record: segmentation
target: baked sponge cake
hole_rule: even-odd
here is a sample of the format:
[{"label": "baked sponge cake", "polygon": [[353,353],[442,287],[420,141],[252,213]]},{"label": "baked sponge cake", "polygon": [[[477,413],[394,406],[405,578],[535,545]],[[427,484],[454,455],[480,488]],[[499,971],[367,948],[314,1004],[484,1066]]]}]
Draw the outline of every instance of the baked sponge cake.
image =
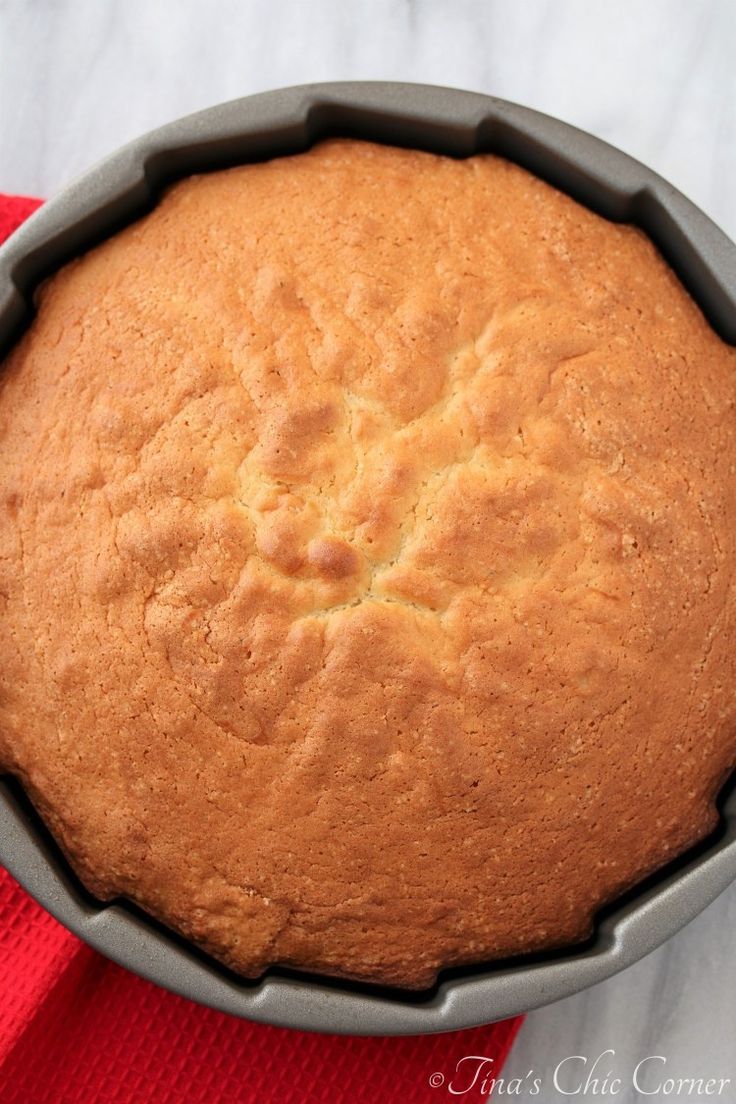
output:
[{"label": "baked sponge cake", "polygon": [[574,944],[590,935],[596,910],[707,835],[718,821],[713,799],[736,762],[736,351],[721,341],[642,232],[605,221],[520,168],[488,154],[460,160],[350,140],[331,140],[299,155],[186,179],[169,190],[154,211],[63,269],[43,286],[36,319],[4,364],[0,400],[0,759],[18,777],[86,886],[100,899],[128,898],[236,971],[254,978],[272,964],[408,988],[428,987],[441,968]]}]

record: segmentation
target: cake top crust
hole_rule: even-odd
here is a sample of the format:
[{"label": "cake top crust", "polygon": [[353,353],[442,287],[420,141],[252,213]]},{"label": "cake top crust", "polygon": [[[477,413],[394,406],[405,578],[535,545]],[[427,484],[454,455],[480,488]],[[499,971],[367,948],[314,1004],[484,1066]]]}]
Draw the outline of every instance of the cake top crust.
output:
[{"label": "cake top crust", "polygon": [[103,899],[126,896],[237,971],[255,977],[272,963],[392,985],[426,987],[443,967],[570,944],[589,935],[596,910],[713,829],[715,795],[736,760],[736,350],[722,343],[643,232],[606,221],[522,169],[490,154],[460,159],[336,138],[301,154],[186,179],[169,189],[152,212],[55,274],[40,290],[37,318],[5,362],[0,391],[0,763],[19,776],[86,886]]}]

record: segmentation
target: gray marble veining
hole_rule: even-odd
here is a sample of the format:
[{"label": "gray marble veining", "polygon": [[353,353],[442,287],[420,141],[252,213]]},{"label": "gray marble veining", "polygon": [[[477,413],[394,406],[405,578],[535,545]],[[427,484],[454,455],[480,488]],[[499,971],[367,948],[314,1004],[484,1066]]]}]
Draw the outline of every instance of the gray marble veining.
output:
[{"label": "gray marble veining", "polygon": [[[47,196],[88,165],[133,136],[177,116],[225,99],[280,85],[331,79],[396,79],[454,85],[496,94],[557,115],[615,143],[664,174],[736,238],[736,4],[729,0],[535,0],[285,0],[158,0],[0,0],[0,189]],[[721,1099],[736,1100],[736,885],[667,945],[621,975],[585,993],[529,1015],[504,1074],[521,1078],[531,1069],[542,1079],[541,1101],[566,1100],[552,1083],[553,1068],[566,1057],[579,1054],[591,1060],[612,1049],[597,1069],[622,1078],[618,1093],[578,1093],[576,1098],[609,1095],[622,1102],[664,1099],[663,1094],[645,1095],[632,1088],[631,1073],[638,1060],[656,1054],[667,1058],[666,1076],[733,1079]],[[569,1065],[563,1087],[572,1088],[580,1065]],[[443,1090],[427,1099],[449,1099]]]}]

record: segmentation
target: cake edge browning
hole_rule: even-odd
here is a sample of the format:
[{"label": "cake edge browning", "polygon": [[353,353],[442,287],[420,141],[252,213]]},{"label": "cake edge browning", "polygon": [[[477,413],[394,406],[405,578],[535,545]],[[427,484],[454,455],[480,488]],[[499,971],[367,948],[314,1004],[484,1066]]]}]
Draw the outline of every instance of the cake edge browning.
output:
[{"label": "cake edge browning", "polygon": [[414,965],[383,973],[374,965],[365,973],[328,968],[316,969],[310,961],[272,959],[256,969],[224,951],[222,947],[187,926],[186,919],[174,924],[167,909],[155,910],[109,886],[96,872],[83,864],[72,847],[65,842],[65,821],[16,771],[11,774],[21,786],[49,835],[83,889],[104,908],[117,903],[132,904],[144,914],[163,927],[170,936],[183,939],[187,947],[218,963],[248,982],[259,982],[274,968],[286,968],[312,977],[419,993],[433,989],[448,971],[473,967],[479,971],[499,969],[507,961],[522,964],[531,957],[568,951],[572,955],[582,949],[597,932],[599,914],[652,878],[664,876],[664,871],[672,865],[686,863],[690,852],[701,845],[715,832],[722,820],[717,807],[717,798],[736,768],[736,758],[714,793],[702,825],[686,841],[675,848],[676,854],[663,854],[657,864],[643,872],[641,878],[602,899],[586,913],[580,912],[580,928],[577,937],[560,940],[552,936],[547,944],[536,943],[526,951],[518,950],[511,954],[483,960],[472,954],[466,957],[460,956],[419,973]]}]

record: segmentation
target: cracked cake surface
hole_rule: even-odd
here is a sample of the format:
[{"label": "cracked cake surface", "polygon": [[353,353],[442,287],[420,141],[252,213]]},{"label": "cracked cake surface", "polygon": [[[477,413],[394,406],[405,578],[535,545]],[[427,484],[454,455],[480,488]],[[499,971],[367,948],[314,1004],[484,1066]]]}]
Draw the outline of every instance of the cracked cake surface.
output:
[{"label": "cracked cake surface", "polygon": [[235,970],[252,978],[274,963],[342,977],[421,989],[443,968],[572,944],[590,935],[595,911],[713,830],[716,794],[736,761],[736,360],[642,232],[606,221],[515,165],[486,154],[463,160],[335,138],[302,154],[185,179],[168,190],[152,212],[62,269],[40,289],[37,317],[5,361],[0,389],[0,766],[18,776],[83,882],[99,898],[127,897]]}]

